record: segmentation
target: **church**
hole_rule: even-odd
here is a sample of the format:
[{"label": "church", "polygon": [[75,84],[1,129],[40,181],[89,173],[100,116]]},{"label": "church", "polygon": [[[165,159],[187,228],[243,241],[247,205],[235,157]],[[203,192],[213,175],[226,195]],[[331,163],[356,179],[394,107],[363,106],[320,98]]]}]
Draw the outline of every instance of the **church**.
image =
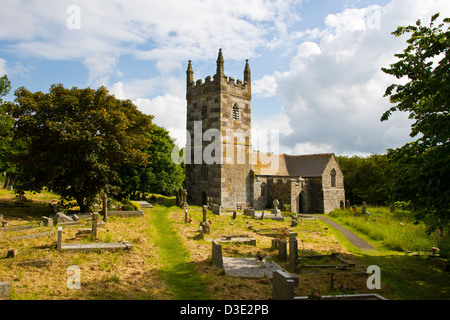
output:
[{"label": "church", "polygon": [[344,178],[334,154],[291,155],[260,152],[252,149],[251,124],[251,73],[247,59],[245,64],[243,80],[235,79],[224,74],[224,59],[221,48],[218,53],[216,74],[195,81],[192,61],[188,61],[186,90],[187,110],[186,172],[186,187],[188,203],[195,205],[205,205],[208,199],[226,209],[253,208],[257,210],[272,209],[274,199],[278,200],[282,209],[287,205],[291,211],[299,213],[328,213],[335,209],[344,207],[345,201]]}]

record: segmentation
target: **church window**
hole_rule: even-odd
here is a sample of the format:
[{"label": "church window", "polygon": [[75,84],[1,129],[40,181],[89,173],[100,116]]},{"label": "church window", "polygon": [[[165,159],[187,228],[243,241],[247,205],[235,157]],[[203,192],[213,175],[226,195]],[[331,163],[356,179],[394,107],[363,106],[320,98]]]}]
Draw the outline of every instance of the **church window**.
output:
[{"label": "church window", "polygon": [[201,112],[201,119],[206,119],[207,117],[207,107],[205,106],[203,106]]},{"label": "church window", "polygon": [[336,171],[334,168],[331,172],[331,187],[336,187]]},{"label": "church window", "polygon": [[239,115],[239,106],[238,108],[237,104],[236,104],[233,106],[232,113],[233,120],[239,120],[240,116]]}]

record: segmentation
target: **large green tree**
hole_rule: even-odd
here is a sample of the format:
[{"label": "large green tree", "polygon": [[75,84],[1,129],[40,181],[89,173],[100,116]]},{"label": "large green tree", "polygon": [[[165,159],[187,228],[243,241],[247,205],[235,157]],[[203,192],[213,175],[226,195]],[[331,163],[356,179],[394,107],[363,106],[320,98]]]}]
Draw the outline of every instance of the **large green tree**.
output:
[{"label": "large green tree", "polygon": [[350,201],[351,204],[361,204],[364,200],[367,204],[376,205],[384,205],[389,199],[385,189],[385,185],[389,178],[385,175],[385,171],[388,166],[388,160],[386,155],[373,154],[367,157],[354,156],[350,157],[344,156],[338,156],[337,160],[344,174],[344,183],[346,199]]},{"label": "large green tree", "polygon": [[147,165],[143,165],[138,167],[134,167],[127,165],[122,166],[118,169],[119,177],[117,184],[120,188],[120,195],[123,197],[135,197],[140,193],[156,193],[165,195],[169,195],[178,189],[183,185],[184,177],[184,172],[182,164],[177,164],[172,161],[171,156],[172,151],[176,146],[168,131],[162,127],[154,125],[153,129],[148,133],[152,141],[150,146],[143,148],[143,152],[147,153],[150,160]]},{"label": "large green tree", "polygon": [[425,219],[433,226],[440,226],[447,225],[450,217],[450,26],[450,18],[446,18],[438,25],[439,14],[434,14],[431,19],[429,26],[423,25],[419,19],[414,26],[399,27],[392,34],[398,37],[410,33],[406,49],[401,53],[395,55],[399,60],[388,68],[382,68],[382,71],[402,80],[402,84],[392,84],[386,90],[385,94],[394,105],[382,115],[381,121],[388,120],[391,114],[396,111],[409,112],[409,118],[414,120],[410,136],[418,139],[397,149],[388,150],[388,155],[391,165],[388,174],[392,176],[391,191],[398,200],[405,200],[410,202],[419,219]]},{"label": "large green tree", "polygon": [[4,176],[5,179],[3,187],[11,186],[18,169],[18,168],[7,160],[19,150],[23,148],[22,140],[14,139],[13,129],[14,125],[14,118],[7,113],[7,104],[10,102],[4,102],[2,98],[10,92],[11,85],[7,75],[0,77],[0,171]]},{"label": "large green tree", "polygon": [[105,87],[101,87],[96,90],[90,88],[80,89],[75,87],[68,89],[59,84],[52,85],[48,93],[37,92],[33,93],[22,87],[15,91],[15,103],[9,105],[9,112],[15,119],[15,137],[27,140],[27,150],[14,156],[14,161],[22,168],[15,188],[26,190],[40,191],[42,187],[46,186],[64,198],[76,199],[81,211],[85,211],[97,195],[102,192],[111,192],[112,183],[117,177],[116,168],[121,165],[138,165],[147,163],[148,154],[141,150],[151,143],[148,133],[152,128],[152,116],[144,115],[130,100],[120,100],[111,95]]}]

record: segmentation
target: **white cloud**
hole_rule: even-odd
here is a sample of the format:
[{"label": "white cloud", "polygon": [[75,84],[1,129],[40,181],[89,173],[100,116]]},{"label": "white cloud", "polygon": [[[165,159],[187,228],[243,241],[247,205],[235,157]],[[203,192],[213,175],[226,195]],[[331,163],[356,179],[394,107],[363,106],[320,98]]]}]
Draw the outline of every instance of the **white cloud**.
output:
[{"label": "white cloud", "polygon": [[[255,55],[256,48],[265,46],[277,34],[286,32],[285,24],[295,10],[289,10],[302,0],[252,0],[248,1],[232,0],[226,2],[211,0],[193,0],[189,1],[169,0],[133,0],[99,0],[95,1],[81,0],[74,2],[70,0],[51,0],[31,2],[24,0],[14,0],[1,5],[0,19],[3,23],[0,32],[0,40],[14,40],[4,48],[21,56],[41,57],[52,60],[80,60],[89,68],[89,84],[102,83],[108,80],[120,56],[127,54],[137,58],[154,60],[160,72],[165,73],[180,67],[180,62],[184,63],[187,56],[193,59],[208,59],[214,57],[219,47],[227,51],[227,59],[239,59]],[[69,6],[79,7],[79,28],[71,29],[67,27],[67,22],[71,17],[71,12],[66,12]]]},{"label": "white cloud", "polygon": [[133,101],[137,106],[139,110],[146,114],[154,116],[154,123],[167,129],[170,133],[172,138],[176,139],[176,143],[180,146],[184,146],[186,141],[186,103],[185,99],[168,94],[163,96],[158,96],[152,99],[143,98],[139,98]]},{"label": "white cloud", "polygon": [[[398,147],[410,140],[409,134],[411,122],[405,114],[397,114],[386,122],[380,122],[381,115],[390,107],[388,99],[383,97],[385,88],[398,80],[383,73],[381,69],[396,61],[394,54],[402,51],[405,47],[405,39],[396,38],[390,34],[400,25],[414,24],[418,18],[427,23],[431,16],[440,10],[446,17],[450,11],[450,3],[446,1],[433,1],[432,6],[428,2],[418,1],[393,0],[384,8],[372,6],[360,9],[348,9],[341,13],[330,15],[325,19],[326,29],[318,33],[320,37],[316,42],[306,41],[298,47],[297,55],[292,59],[289,71],[265,76],[260,81],[260,92],[274,93],[264,89],[263,83],[268,83],[277,88],[276,94],[284,101],[283,109],[293,133],[281,138],[283,144],[291,147],[292,152],[334,152],[338,154],[358,154],[383,153],[388,148]],[[374,11],[377,15],[374,19]]]},{"label": "white cloud", "polygon": [[0,59],[0,77],[6,74],[7,74],[6,61],[5,59],[1,58]]}]

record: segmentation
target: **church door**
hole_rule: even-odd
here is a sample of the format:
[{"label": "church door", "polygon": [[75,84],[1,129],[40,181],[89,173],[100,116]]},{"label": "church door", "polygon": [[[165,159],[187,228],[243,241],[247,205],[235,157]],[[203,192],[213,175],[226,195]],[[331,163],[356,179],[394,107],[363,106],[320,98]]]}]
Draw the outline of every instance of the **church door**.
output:
[{"label": "church door", "polygon": [[303,191],[299,193],[298,200],[298,213],[306,213],[306,201],[305,192]]}]

